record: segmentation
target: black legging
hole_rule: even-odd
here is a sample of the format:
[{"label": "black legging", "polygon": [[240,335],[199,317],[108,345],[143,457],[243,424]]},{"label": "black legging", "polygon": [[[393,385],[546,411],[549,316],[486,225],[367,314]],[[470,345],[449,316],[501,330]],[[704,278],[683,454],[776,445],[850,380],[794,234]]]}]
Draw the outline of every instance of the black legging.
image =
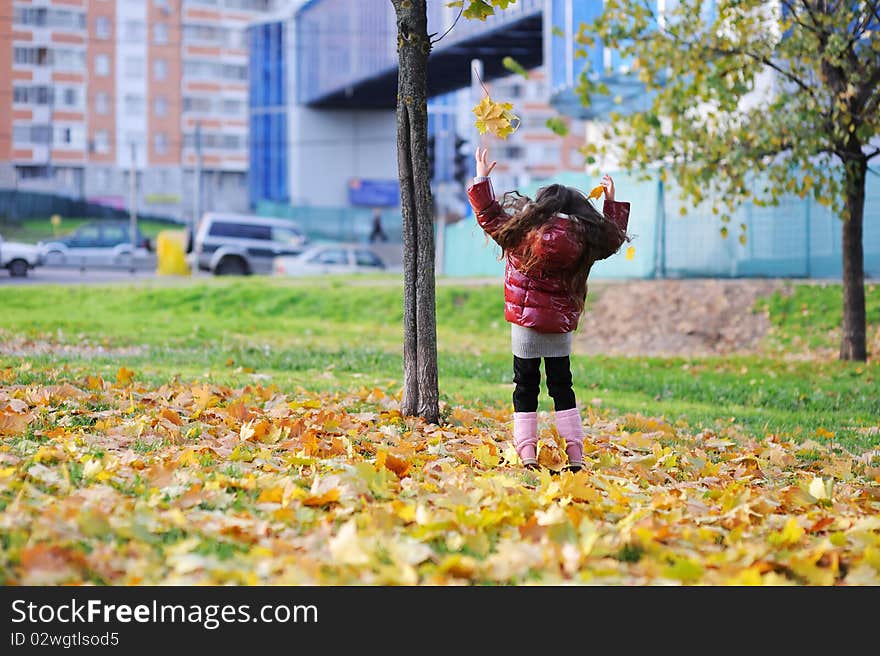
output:
[{"label": "black legging", "polygon": [[[513,403],[515,412],[537,412],[541,376],[540,371],[541,358],[533,358],[525,359],[514,356],[514,382]],[[561,411],[576,407],[576,400],[572,385],[572,379],[569,356],[562,357],[544,357],[548,393],[553,398],[555,411]]]}]

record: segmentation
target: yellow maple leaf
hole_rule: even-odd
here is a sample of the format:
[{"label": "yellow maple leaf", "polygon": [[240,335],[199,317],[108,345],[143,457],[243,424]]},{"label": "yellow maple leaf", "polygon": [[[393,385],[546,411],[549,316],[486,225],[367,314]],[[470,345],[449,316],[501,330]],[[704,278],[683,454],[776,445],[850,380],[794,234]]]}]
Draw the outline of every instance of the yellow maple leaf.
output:
[{"label": "yellow maple leaf", "polygon": [[790,517],[782,530],[771,534],[770,537],[770,542],[774,544],[787,545],[792,545],[798,543],[805,533],[803,528],[798,523],[796,518]]},{"label": "yellow maple leaf", "polygon": [[481,135],[490,131],[499,138],[504,139],[517,130],[520,124],[520,119],[512,113],[513,104],[495,102],[487,95],[472,110],[476,117],[475,125]]},{"label": "yellow maple leaf", "polygon": [[810,483],[808,489],[809,493],[818,501],[825,500],[831,500],[831,497],[833,481],[829,479],[827,482],[821,477],[814,477]]},{"label": "yellow maple leaf", "polygon": [[116,379],[117,377],[117,383],[122,386],[126,386],[130,384],[134,378],[135,372],[123,366],[118,369]]},{"label": "yellow maple leaf", "polygon": [[627,248],[625,258],[630,261],[634,259],[635,251],[635,247],[631,246]]},{"label": "yellow maple leaf", "polygon": [[598,185],[591,190],[588,196],[588,199],[597,199],[602,196],[604,192],[604,188],[602,185]]},{"label": "yellow maple leaf", "polygon": [[302,500],[303,505],[307,506],[318,507],[338,502],[340,497],[340,492],[338,488],[332,488],[321,494],[316,494],[308,496]]}]

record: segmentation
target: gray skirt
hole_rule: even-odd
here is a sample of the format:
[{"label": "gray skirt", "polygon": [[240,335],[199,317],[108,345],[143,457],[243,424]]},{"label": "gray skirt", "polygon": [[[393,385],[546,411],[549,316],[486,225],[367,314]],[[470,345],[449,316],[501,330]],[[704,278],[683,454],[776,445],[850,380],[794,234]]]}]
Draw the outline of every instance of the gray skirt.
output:
[{"label": "gray skirt", "polygon": [[572,343],[572,333],[543,333],[511,323],[511,342],[513,355],[525,359],[549,357],[562,357],[571,355]]}]

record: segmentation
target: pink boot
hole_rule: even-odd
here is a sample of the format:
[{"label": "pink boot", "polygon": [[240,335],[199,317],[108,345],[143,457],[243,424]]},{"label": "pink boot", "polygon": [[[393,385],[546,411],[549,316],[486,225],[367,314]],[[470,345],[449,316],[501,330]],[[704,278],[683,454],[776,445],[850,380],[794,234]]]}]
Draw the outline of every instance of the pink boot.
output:
[{"label": "pink boot", "polygon": [[537,467],[536,449],[537,445],[537,412],[514,412],[514,423],[513,428],[514,446],[524,466],[528,468],[533,468]]},{"label": "pink boot", "polygon": [[566,451],[569,461],[569,468],[575,472],[583,468],[583,447],[584,433],[578,408],[576,407],[570,409],[556,412],[556,423],[557,431],[566,443]]}]

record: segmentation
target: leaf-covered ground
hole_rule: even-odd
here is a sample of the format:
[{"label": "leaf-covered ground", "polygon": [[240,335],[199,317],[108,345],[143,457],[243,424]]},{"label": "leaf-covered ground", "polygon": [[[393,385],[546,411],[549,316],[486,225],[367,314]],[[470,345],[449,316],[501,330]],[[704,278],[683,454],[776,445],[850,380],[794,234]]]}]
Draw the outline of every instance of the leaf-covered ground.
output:
[{"label": "leaf-covered ground", "polygon": [[322,394],[255,384],[238,388],[171,381],[161,386],[142,384],[135,373],[122,367],[114,380],[74,375],[52,384],[19,384],[15,368],[0,369],[0,578],[4,584],[459,584],[594,583],[615,584],[880,584],[880,452],[846,453],[826,435],[799,443],[771,436],[759,442],[732,429],[700,432],[641,415],[616,416],[592,409],[585,413],[588,469],[582,473],[554,472],[562,463],[551,415],[542,414],[541,473],[521,470],[510,442],[509,411],[476,407],[445,407],[442,427],[399,416],[394,388]]}]

